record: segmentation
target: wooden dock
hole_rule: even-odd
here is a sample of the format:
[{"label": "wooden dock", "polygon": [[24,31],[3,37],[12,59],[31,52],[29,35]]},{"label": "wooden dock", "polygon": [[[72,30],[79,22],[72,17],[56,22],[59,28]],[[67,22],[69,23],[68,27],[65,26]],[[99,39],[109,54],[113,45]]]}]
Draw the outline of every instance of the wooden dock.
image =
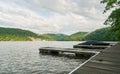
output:
[{"label": "wooden dock", "polygon": [[97,45],[102,43],[92,44],[94,45],[89,44],[89,41],[87,45],[85,42],[86,45],[83,44],[85,43],[80,44],[73,46],[76,48],[65,48],[49,47],[43,47],[39,49],[39,53],[44,54],[51,54],[56,55],[66,53],[73,53],[76,55],[74,56],[79,56],[85,58],[83,57],[87,57],[88,60],[83,63],[75,69],[68,74],[120,74],[120,62],[119,64],[120,60],[120,43],[116,42],[114,43],[110,43],[110,45]]},{"label": "wooden dock", "polygon": [[109,47],[111,46],[104,46],[100,45],[102,46],[98,45],[74,45],[73,48],[83,48],[96,49],[104,49]]},{"label": "wooden dock", "polygon": [[117,44],[109,48],[107,48],[103,51],[95,55],[85,62],[75,69],[68,74],[120,74],[120,43]]},{"label": "wooden dock", "polygon": [[76,45],[73,45],[73,48],[81,48],[94,49],[104,49],[112,46],[116,43],[112,43],[100,41],[85,41],[87,42],[80,43]]},{"label": "wooden dock", "polygon": [[95,54],[99,52],[95,51],[91,51],[78,49],[72,48],[63,48],[49,47],[44,47],[39,49],[39,53],[51,54],[56,55],[56,54],[69,53],[74,53],[76,57],[77,56],[88,57],[90,57]]}]

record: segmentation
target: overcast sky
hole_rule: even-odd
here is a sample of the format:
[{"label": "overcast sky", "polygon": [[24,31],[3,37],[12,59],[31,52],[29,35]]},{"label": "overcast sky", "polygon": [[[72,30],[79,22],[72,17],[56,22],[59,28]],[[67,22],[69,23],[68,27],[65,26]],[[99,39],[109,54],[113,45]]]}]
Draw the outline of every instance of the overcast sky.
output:
[{"label": "overcast sky", "polygon": [[100,4],[100,0],[0,0],[0,27],[8,27],[19,28],[33,31],[33,32],[41,34],[42,33],[59,33],[70,34],[81,31],[90,32],[95,30],[99,28],[106,27],[103,24],[108,15],[107,14],[103,14],[104,6],[103,4]]}]

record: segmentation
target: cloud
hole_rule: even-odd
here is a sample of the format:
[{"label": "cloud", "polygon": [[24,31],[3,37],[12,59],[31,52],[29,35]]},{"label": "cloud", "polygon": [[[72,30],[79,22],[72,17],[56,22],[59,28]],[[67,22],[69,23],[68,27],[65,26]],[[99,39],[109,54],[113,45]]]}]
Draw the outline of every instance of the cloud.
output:
[{"label": "cloud", "polygon": [[14,27],[18,28],[27,29],[37,33],[61,33],[70,34],[74,33],[78,31],[92,31],[98,28],[104,27],[103,23],[107,16],[102,14],[103,6],[99,4],[99,0],[13,0],[11,1],[7,0],[3,0],[5,1],[0,1],[0,26],[10,27]]},{"label": "cloud", "polygon": [[70,8],[71,10],[71,4],[73,6],[74,5],[73,2],[68,1],[70,0],[27,0],[27,2],[28,2],[35,5],[35,6],[48,9],[52,11],[59,12],[60,13],[64,13],[62,14],[66,13]]},{"label": "cloud", "polygon": [[95,18],[96,14],[98,14],[98,16],[102,15],[102,12],[104,12],[100,10],[103,10],[103,5],[99,3],[101,2],[98,0],[27,0],[27,1],[35,6],[48,9],[51,11],[56,12],[62,14],[68,14],[69,12],[76,13],[74,14],[78,13],[79,15],[83,15],[89,17]]},{"label": "cloud", "polygon": [[14,5],[16,6],[13,5],[13,6],[6,5],[8,4],[1,3],[0,6],[0,8],[3,10],[0,10],[0,21],[9,22],[7,23],[8,25],[6,26],[10,27],[14,27],[26,29],[28,29],[32,30],[30,29],[34,30],[35,28],[35,32],[37,30],[39,30],[38,33],[41,32],[43,32],[44,30],[47,31],[45,30],[52,31],[54,29],[53,33],[55,31],[56,33],[57,27],[54,25],[50,25],[45,18],[39,15],[33,11],[28,9],[22,8],[18,6]]}]

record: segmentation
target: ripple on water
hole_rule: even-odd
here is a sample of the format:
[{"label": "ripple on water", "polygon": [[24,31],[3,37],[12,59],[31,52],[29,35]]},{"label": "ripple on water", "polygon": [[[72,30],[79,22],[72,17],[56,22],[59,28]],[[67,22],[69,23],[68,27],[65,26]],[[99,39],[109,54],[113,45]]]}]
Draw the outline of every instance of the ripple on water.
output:
[{"label": "ripple on water", "polygon": [[[83,59],[81,59],[69,56],[59,56],[47,55],[43,55],[39,54],[38,48],[39,49],[41,47],[47,46],[45,47],[51,46],[55,46],[55,45],[60,47],[72,47],[73,44],[77,44],[79,42],[0,42],[0,74],[66,74],[68,73],[79,65],[85,60]],[[64,43],[64,46],[63,45]]]}]

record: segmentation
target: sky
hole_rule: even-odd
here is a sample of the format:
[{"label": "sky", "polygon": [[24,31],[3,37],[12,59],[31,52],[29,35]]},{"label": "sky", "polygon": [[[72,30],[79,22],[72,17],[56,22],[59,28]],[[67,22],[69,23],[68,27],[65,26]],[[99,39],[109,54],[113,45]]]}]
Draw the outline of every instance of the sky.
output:
[{"label": "sky", "polygon": [[97,29],[105,27],[107,27],[103,24],[109,13],[103,14],[104,9],[105,5],[101,4],[100,5],[100,0],[0,0],[0,27],[21,28],[19,29],[22,29],[29,30],[39,34],[48,33],[56,33],[71,34],[81,31],[82,32],[91,32]]}]

